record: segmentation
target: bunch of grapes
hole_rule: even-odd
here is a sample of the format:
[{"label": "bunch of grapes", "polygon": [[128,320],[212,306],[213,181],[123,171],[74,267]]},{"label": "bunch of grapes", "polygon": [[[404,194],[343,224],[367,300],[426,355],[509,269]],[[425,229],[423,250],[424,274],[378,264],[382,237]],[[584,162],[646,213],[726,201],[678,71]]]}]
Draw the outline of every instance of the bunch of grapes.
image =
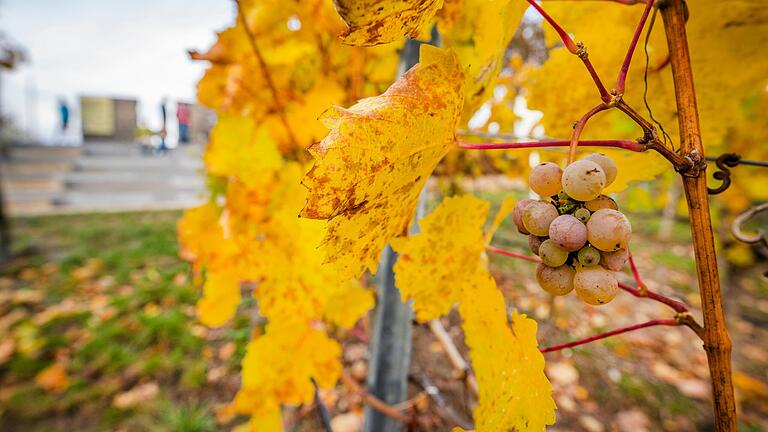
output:
[{"label": "bunch of grapes", "polygon": [[581,300],[592,305],[601,305],[610,302],[618,292],[618,283],[614,274],[624,266],[628,259],[627,246],[632,233],[630,221],[619,211],[615,201],[601,192],[616,179],[617,171],[615,161],[602,154],[594,153],[570,164],[563,170],[556,164],[548,162],[536,166],[530,173],[529,182],[531,189],[541,196],[541,200],[525,199],[516,204],[513,213],[513,219],[520,233],[529,235],[529,248],[543,260],[536,269],[537,281],[543,289],[553,295],[564,295],[574,290]]}]

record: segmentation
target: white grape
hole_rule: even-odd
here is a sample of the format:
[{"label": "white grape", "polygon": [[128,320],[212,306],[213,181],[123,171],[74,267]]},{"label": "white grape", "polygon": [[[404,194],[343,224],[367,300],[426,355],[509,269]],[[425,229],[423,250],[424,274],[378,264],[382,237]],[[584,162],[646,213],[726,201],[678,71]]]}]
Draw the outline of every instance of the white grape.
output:
[{"label": "white grape", "polygon": [[542,197],[548,197],[556,194],[562,189],[561,180],[563,172],[559,165],[550,162],[546,162],[538,165],[532,169],[529,178],[529,184],[531,189]]},{"label": "white grape", "polygon": [[521,234],[529,234],[525,227],[523,223],[523,215],[526,208],[532,203],[537,201],[530,199],[523,199],[516,204],[513,210],[513,220],[518,229]]},{"label": "white grape", "polygon": [[573,281],[576,272],[572,267],[564,265],[557,267],[551,267],[544,264],[538,264],[536,271],[536,277],[539,284],[544,290],[552,295],[559,296],[567,294],[572,291],[574,286]]},{"label": "white grape", "polygon": [[618,292],[618,283],[613,272],[599,266],[595,267],[583,267],[577,271],[574,277],[574,286],[577,296],[583,301],[592,305],[600,305],[608,303],[615,297]]},{"label": "white grape", "polygon": [[629,255],[627,249],[619,249],[612,252],[602,252],[601,255],[600,264],[607,269],[614,271],[620,271],[624,266],[627,263]]},{"label": "white grape", "polygon": [[541,236],[547,236],[549,232],[549,227],[551,223],[558,215],[557,209],[551,204],[540,201],[536,201],[529,204],[524,210],[522,219],[524,227],[530,234]]},{"label": "white grape", "polygon": [[578,208],[573,214],[580,222],[585,223],[587,222],[591,214],[591,212],[585,208]]},{"label": "white grape", "polygon": [[567,260],[569,255],[568,251],[565,250],[556,245],[551,239],[548,239],[543,241],[539,247],[539,255],[541,258],[543,263],[551,267],[558,267],[564,264]]},{"label": "white grape", "polygon": [[587,240],[587,229],[585,225],[575,217],[571,215],[565,214],[554,219],[549,228],[549,236],[551,240],[561,248],[570,252],[577,251],[583,247]]},{"label": "white grape", "polygon": [[613,159],[603,154],[597,153],[593,153],[589,155],[582,159],[592,161],[599,165],[603,170],[605,174],[606,180],[605,186],[612,184],[615,179],[617,175],[618,170],[616,164]]},{"label": "white grape", "polygon": [[537,236],[531,235],[529,235],[529,246],[531,250],[535,255],[539,255],[539,248],[543,240],[542,238]]},{"label": "white grape", "polygon": [[563,190],[572,198],[579,201],[589,201],[598,197],[602,191],[606,184],[606,178],[602,168],[597,163],[587,160],[578,160],[567,166],[563,172],[562,181]]},{"label": "white grape", "polygon": [[631,237],[632,231],[631,225],[629,221],[621,212],[610,209],[600,209],[592,214],[587,224],[588,240],[591,245],[602,251],[610,252],[626,247]]},{"label": "white grape", "polygon": [[610,209],[617,210],[618,207],[615,201],[611,198],[605,195],[601,195],[596,198],[592,200],[585,202],[585,206],[589,211],[594,212],[601,209]]},{"label": "white grape", "polygon": [[601,255],[600,251],[595,248],[590,246],[586,246],[580,250],[577,255],[578,262],[583,266],[590,267],[598,265],[601,261]]}]

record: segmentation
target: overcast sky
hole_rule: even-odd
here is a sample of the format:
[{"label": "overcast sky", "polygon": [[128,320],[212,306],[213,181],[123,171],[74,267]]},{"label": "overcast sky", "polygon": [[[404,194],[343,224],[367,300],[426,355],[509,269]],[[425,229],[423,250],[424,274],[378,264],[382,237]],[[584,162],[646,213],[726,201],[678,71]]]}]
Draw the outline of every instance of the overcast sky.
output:
[{"label": "overcast sky", "polygon": [[64,96],[77,115],[77,95],[136,97],[139,101],[139,121],[155,129],[159,123],[159,101],[165,95],[172,100],[194,100],[195,84],[202,74],[205,64],[190,62],[185,54],[188,48],[206,49],[215,39],[215,32],[228,26],[234,20],[235,2],[226,0],[131,0],[125,1],[99,0],[0,0],[0,30],[27,48],[31,63],[23,65],[16,71],[2,73],[2,112],[12,116],[18,126],[35,130],[38,139],[50,140],[58,124],[57,98]]}]

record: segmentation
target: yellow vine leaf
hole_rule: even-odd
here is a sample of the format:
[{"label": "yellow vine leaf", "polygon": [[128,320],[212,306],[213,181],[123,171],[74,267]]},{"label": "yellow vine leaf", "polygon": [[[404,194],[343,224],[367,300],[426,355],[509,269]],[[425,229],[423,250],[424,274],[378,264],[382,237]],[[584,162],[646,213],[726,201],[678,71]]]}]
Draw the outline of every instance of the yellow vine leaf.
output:
[{"label": "yellow vine leaf", "polygon": [[327,233],[322,243],[328,260],[350,277],[358,277],[366,267],[375,273],[381,250],[390,239],[404,235],[413,214],[420,190],[437,164],[455,144],[455,130],[463,101],[461,89],[463,75],[455,56],[449,51],[423,44],[421,51],[421,62],[400,78],[383,95],[362,100],[348,109],[337,107],[329,109],[321,119],[330,129],[329,134],[319,143],[309,149],[317,160],[302,182],[310,190],[306,205],[301,212],[301,217],[329,220]]},{"label": "yellow vine leaf", "polygon": [[479,393],[478,404],[474,411],[475,427],[477,431],[545,431],[546,425],[555,424],[555,404],[552,398],[552,387],[544,373],[544,358],[538,347],[536,336],[537,326],[535,321],[515,311],[512,316],[512,323],[508,324],[505,302],[492,277],[486,273],[480,272],[474,275],[474,288],[464,291],[462,300],[459,305],[459,311],[463,319],[462,325],[465,335],[465,342],[470,349],[470,358],[478,383]]},{"label": "yellow vine leaf", "polygon": [[[599,152],[608,156],[614,160],[619,168],[617,176],[613,183],[606,188],[604,193],[608,194],[621,192],[627,188],[631,182],[638,181],[648,181],[669,170],[669,163],[661,155],[654,151],[648,151],[640,153],[617,150],[600,149]],[[585,147],[584,152],[588,151]]]},{"label": "yellow vine leaf", "polygon": [[[236,182],[230,183],[227,193],[228,227],[232,235],[243,243],[241,255],[232,269],[244,279],[256,282],[254,294],[259,303],[260,313],[271,320],[279,320],[295,318],[308,319],[321,319],[332,310],[333,322],[345,326],[352,326],[373,304],[372,293],[357,282],[341,273],[336,272],[333,266],[325,265],[323,254],[318,253],[317,246],[324,236],[327,224],[323,221],[297,218],[296,214],[304,203],[307,191],[300,183],[304,170],[299,163],[287,163],[267,177],[268,181],[250,188]],[[347,308],[341,309],[332,304],[340,298],[349,303]]]},{"label": "yellow vine leaf", "polygon": [[230,272],[218,273],[214,273],[208,272],[203,289],[203,297],[197,302],[197,308],[200,320],[203,324],[213,327],[222,325],[234,316],[238,305],[242,301],[240,286],[240,281],[238,277]]},{"label": "yellow vine leaf", "polygon": [[375,296],[373,291],[365,288],[356,280],[352,280],[350,283],[338,286],[336,290],[332,290],[327,299],[327,302],[324,309],[325,313],[325,320],[329,322],[345,328],[350,328],[375,305]]},{"label": "yellow vine leaf", "polygon": [[315,380],[320,387],[327,388],[333,386],[338,378],[341,368],[339,358],[342,352],[340,344],[328,337],[324,331],[313,329],[307,322],[286,319],[272,322],[268,325],[265,334],[256,338],[248,344],[247,351],[242,363],[242,386],[234,401],[236,410],[243,414],[250,414],[257,418],[270,418],[278,410],[281,403],[296,404],[309,403],[313,400],[314,389],[311,379]]},{"label": "yellow vine leaf", "polygon": [[447,197],[434,211],[419,222],[421,233],[405,238],[394,239],[391,243],[394,250],[400,254],[394,268],[397,285],[401,292],[404,301],[412,298],[417,321],[424,322],[437,318],[449,312],[452,306],[457,302],[468,275],[476,273],[481,263],[480,259],[484,250],[483,228],[489,208],[489,203],[471,195],[465,195],[458,197]]},{"label": "yellow vine leaf", "polygon": [[421,34],[425,26],[429,24],[436,11],[442,6],[444,0],[334,0],[337,11],[349,28],[341,36],[345,44],[360,46],[369,46],[393,42],[405,36],[416,38]]},{"label": "yellow vine leaf", "polygon": [[444,46],[451,48],[456,52],[462,66],[466,68],[464,120],[468,120],[481,104],[487,100],[500,71],[506,48],[519,25],[525,11],[529,6],[525,1],[515,0],[448,0],[443,8],[438,14],[440,30]]},{"label": "yellow vine leaf", "polygon": [[227,115],[220,117],[212,131],[210,140],[205,152],[205,163],[210,174],[224,177],[235,176],[247,185],[262,184],[264,176],[270,176],[273,171],[282,165],[282,158],[267,129],[257,127],[251,118],[243,116]]},{"label": "yellow vine leaf", "polygon": [[507,196],[503,201],[496,214],[490,227],[486,230],[485,235],[485,244],[490,243],[491,239],[502,223],[512,212],[517,201],[513,196]]},{"label": "yellow vine leaf", "polygon": [[224,236],[224,230],[220,223],[221,210],[213,201],[200,206],[186,210],[183,217],[179,221],[177,225],[178,236],[182,251],[181,253],[186,259],[194,261],[196,267],[206,266],[210,269],[219,269],[228,267],[230,262],[240,251],[238,245]]}]

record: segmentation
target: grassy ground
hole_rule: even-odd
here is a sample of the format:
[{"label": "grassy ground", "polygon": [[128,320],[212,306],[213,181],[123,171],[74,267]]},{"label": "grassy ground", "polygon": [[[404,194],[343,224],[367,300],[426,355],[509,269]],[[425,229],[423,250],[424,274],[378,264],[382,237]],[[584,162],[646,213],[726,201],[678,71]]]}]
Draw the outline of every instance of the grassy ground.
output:
[{"label": "grassy ground", "polygon": [[14,249],[19,257],[6,269],[0,284],[0,430],[113,430],[208,431],[217,429],[212,408],[214,404],[227,401],[237,384],[220,379],[211,381],[210,371],[217,368],[220,376],[236,376],[239,350],[229,348],[229,356],[214,356],[218,341],[209,341],[211,333],[196,323],[194,307],[198,294],[189,277],[189,266],[178,258],[175,229],[178,212],[162,212],[29,218],[13,221]]},{"label": "grassy ground", "polygon": [[[194,308],[198,293],[188,265],[178,258],[175,230],[176,211],[30,218],[13,220],[17,259],[0,275],[0,431],[118,430],[127,431],[201,431],[228,430],[240,421],[226,417],[221,410],[238,388],[238,365],[250,332],[250,314],[241,312],[235,322],[214,331],[198,325]],[[557,431],[706,431],[711,423],[707,364],[699,343],[683,328],[646,330],[586,346],[547,355],[548,369],[559,407]],[[511,304],[539,321],[541,345],[559,343],[622,325],[671,316],[669,309],[652,302],[622,296],[609,306],[598,308],[586,307],[572,296],[552,300],[535,285],[532,264],[493,256],[492,267]],[[768,409],[767,364],[768,290],[756,267],[726,271],[729,322],[734,341],[738,391],[742,409],[742,431],[765,431]],[[685,224],[676,225],[670,242],[657,242],[652,224],[640,225],[634,252],[650,288],[684,299],[698,316],[692,256]],[[470,400],[429,331],[420,326],[415,329],[413,372],[426,372],[461,416],[471,413]],[[334,415],[357,415],[360,402],[340,388],[324,393]],[[365,339],[347,335],[344,343],[358,356],[344,360],[352,375],[364,380]],[[493,241],[510,249],[525,250],[527,242],[506,223]],[[311,410],[296,410],[294,430],[318,430]],[[458,318],[453,314],[444,320],[459,347]],[[450,430],[440,418],[423,420],[427,430]]]}]

